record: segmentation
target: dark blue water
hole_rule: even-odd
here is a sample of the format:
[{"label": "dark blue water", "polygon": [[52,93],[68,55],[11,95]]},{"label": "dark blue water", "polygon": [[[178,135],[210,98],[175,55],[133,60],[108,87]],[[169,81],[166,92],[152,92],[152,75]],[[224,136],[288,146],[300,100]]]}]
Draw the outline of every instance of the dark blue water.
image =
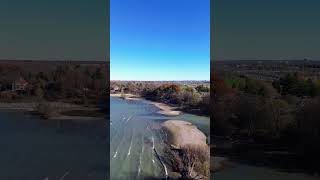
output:
[{"label": "dark blue water", "polygon": [[104,180],[108,177],[107,167],[108,161],[107,155],[106,128],[106,121],[81,122],[73,121],[64,121],[44,120],[35,115],[21,111],[15,111],[0,110],[0,180],[42,180],[47,178],[49,180],[58,180],[62,178],[65,180]]}]

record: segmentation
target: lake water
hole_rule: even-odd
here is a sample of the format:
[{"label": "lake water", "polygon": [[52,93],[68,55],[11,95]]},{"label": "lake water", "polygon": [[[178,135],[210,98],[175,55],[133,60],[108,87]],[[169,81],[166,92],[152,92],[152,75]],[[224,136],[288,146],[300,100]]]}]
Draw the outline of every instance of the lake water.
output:
[{"label": "lake water", "polygon": [[127,101],[119,98],[111,97],[110,102],[110,116],[111,120],[110,131],[110,173],[111,179],[145,179],[164,178],[166,175],[167,168],[161,164],[161,158],[158,158],[154,150],[161,156],[164,143],[166,136],[165,132],[159,128],[161,123],[169,119],[177,119],[192,122],[209,135],[210,124],[209,118],[208,118],[186,114],[174,117],[169,117],[162,115],[156,113],[159,109],[146,101],[143,100],[139,101]]},{"label": "lake water", "polygon": [[[105,152],[108,152],[108,145],[106,139],[106,121],[100,121],[83,122],[75,121],[60,121],[44,120],[27,112],[15,110],[0,110],[0,180],[19,180],[23,179],[38,180],[57,180],[61,179],[68,180],[104,180],[108,178],[108,163],[110,157],[110,173],[111,179],[146,179],[163,178],[166,174],[165,170],[160,161],[155,154],[153,148],[161,155],[161,148],[167,135],[158,127],[160,123],[172,118],[157,114],[158,108],[145,101],[125,101],[118,98],[111,98],[110,103],[111,120],[110,129],[110,156]],[[258,167],[235,163],[233,166],[214,174],[211,179],[220,180],[228,180],[232,179],[243,180],[267,180],[271,179],[276,180],[315,180],[320,178],[300,173],[293,173],[283,172],[264,167]],[[186,114],[184,114],[173,118],[188,121],[194,124],[206,134],[209,134],[210,126],[209,118]]]},{"label": "lake water", "polygon": [[274,170],[266,167],[257,167],[244,164],[240,164],[234,163],[231,168],[226,168],[226,169],[220,172],[215,173],[211,178],[213,180],[230,180],[234,179],[239,180],[319,180],[320,178],[320,177],[317,177],[301,173],[290,173],[278,170]]},{"label": "lake water", "polygon": [[0,180],[21,180],[25,179],[36,180],[57,180],[61,179],[68,180],[105,180],[109,175],[107,171],[108,165],[106,134],[106,121],[82,122],[44,120],[35,115],[23,111],[11,110],[0,110]]}]

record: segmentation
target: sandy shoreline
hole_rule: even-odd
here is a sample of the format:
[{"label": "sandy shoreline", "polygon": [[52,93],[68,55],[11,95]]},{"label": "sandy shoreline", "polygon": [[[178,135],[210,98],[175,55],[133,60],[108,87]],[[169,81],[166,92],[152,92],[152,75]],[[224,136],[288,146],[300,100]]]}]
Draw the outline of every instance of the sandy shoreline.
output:
[{"label": "sandy shoreline", "polygon": [[139,100],[143,100],[144,99],[139,96],[132,94],[123,94],[123,95],[119,93],[115,93],[117,94],[110,94],[111,97],[124,98],[126,100],[131,100],[135,101]]},{"label": "sandy shoreline", "polygon": [[[192,152],[197,153],[195,152],[202,153],[200,157],[204,155],[205,159],[198,163],[205,163],[209,164],[210,154],[210,150],[206,140],[207,138],[203,132],[201,131],[194,125],[192,123],[180,120],[168,120],[162,123],[161,122],[162,127],[166,133],[166,138],[167,136],[165,143],[170,147],[170,151],[172,152],[176,152],[177,150],[181,152]],[[198,174],[202,176],[204,174],[200,174],[195,170],[191,170],[194,175]],[[201,164],[201,168],[204,168],[203,164]],[[208,166],[206,166],[208,171],[210,171]],[[193,155],[197,156],[200,154],[194,154]],[[184,158],[179,155],[179,157],[183,159]],[[175,161],[179,162],[179,158]],[[166,165],[170,166],[170,164]],[[171,158],[171,156],[168,157]],[[206,179],[208,178],[203,178]]]},{"label": "sandy shoreline", "polygon": [[130,93],[124,94],[117,93],[115,94],[110,94],[111,97],[125,98],[123,99],[128,100],[141,100],[144,99],[139,96],[132,94],[128,94]]},{"label": "sandy shoreline", "polygon": [[[36,110],[36,106],[40,103],[32,102],[20,102],[8,103],[0,102],[0,109],[14,109],[31,110]],[[60,102],[43,102],[46,103],[53,104],[58,105],[58,106],[63,108],[67,108],[67,110],[90,110],[94,108],[89,108],[81,106],[82,105],[77,105],[68,103]]]},{"label": "sandy shoreline", "polygon": [[161,114],[169,116],[177,116],[182,114],[182,112],[177,110],[176,109],[176,108],[163,103],[155,102],[150,101],[151,103],[152,104],[159,108],[161,110],[157,112],[160,114]]},{"label": "sandy shoreline", "polygon": [[3,110],[21,110],[30,111],[34,111],[35,107],[36,107],[36,103],[23,102],[19,103],[5,103],[1,102],[0,105],[0,109]]},{"label": "sandy shoreline", "polygon": [[121,95],[122,94],[119,93],[115,94],[110,94],[111,97],[123,98],[121,97],[124,96],[124,99],[127,100],[144,100],[160,109],[157,113],[164,115],[171,116],[177,116],[182,114],[182,112],[175,109],[177,109],[177,108],[166,104],[164,103],[147,100],[137,95],[129,94],[130,93]]},{"label": "sandy shoreline", "polygon": [[[6,103],[0,102],[0,110],[19,110],[31,112],[33,111],[37,111],[36,108],[36,107],[38,103],[30,102],[24,102],[10,103]],[[104,118],[97,117],[83,116],[70,116],[59,114],[59,115],[49,118],[51,120],[104,120]],[[82,110],[96,110],[96,108],[89,108],[78,105],[71,104],[60,102],[50,102],[53,104],[57,104],[65,110],[63,111]],[[61,110],[60,114],[62,112]]]},{"label": "sandy shoreline", "polygon": [[49,119],[56,120],[70,120],[85,121],[93,121],[106,120],[103,118],[97,117],[81,116],[69,116],[61,115],[63,116],[54,117]]}]

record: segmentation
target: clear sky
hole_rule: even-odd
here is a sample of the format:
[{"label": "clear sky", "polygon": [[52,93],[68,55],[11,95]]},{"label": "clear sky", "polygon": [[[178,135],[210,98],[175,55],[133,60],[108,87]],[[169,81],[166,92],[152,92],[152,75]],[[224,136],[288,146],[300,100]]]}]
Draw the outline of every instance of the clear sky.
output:
[{"label": "clear sky", "polygon": [[111,80],[209,80],[210,76],[210,0],[204,0],[197,1],[191,0],[111,0],[110,5],[110,42]]},{"label": "clear sky", "polygon": [[217,60],[228,59],[302,59],[304,58],[320,60],[320,9],[320,0],[213,0],[212,6],[213,36],[213,43],[212,50],[213,59]]},{"label": "clear sky", "polygon": [[0,59],[48,59],[53,60],[57,59],[80,60],[106,60],[107,53],[109,49],[107,46],[108,36],[107,26],[108,20],[107,13],[109,9],[107,6],[107,0],[1,0],[0,7]]}]

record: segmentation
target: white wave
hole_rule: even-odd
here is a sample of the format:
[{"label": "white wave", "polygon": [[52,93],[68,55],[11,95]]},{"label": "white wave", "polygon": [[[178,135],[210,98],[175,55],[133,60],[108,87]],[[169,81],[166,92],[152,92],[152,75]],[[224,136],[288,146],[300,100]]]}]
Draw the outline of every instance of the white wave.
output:
[{"label": "white wave", "polygon": [[154,137],[152,135],[152,141],[153,145],[152,149],[155,149]]},{"label": "white wave", "polygon": [[63,180],[69,173],[70,172],[66,172],[60,179],[61,180]]},{"label": "white wave", "polygon": [[163,164],[164,170],[165,170],[166,180],[168,176],[168,173],[167,168],[165,164]]},{"label": "white wave", "polygon": [[[143,140],[142,141],[142,148],[141,153],[139,158],[139,162],[138,173],[138,177],[140,175],[142,163],[142,156],[144,151],[144,147]],[[142,139],[143,139],[143,138],[142,137]]]},{"label": "white wave", "polygon": [[134,129],[132,129],[131,141],[130,144],[127,156],[129,156],[131,153],[132,144],[134,136]]},{"label": "white wave", "polygon": [[126,122],[127,124],[129,120],[132,119],[132,116],[131,116],[127,118]]},{"label": "white wave", "polygon": [[114,158],[118,157],[117,156],[118,151],[116,151],[113,157]]},{"label": "white wave", "polygon": [[132,141],[131,142],[128,152],[127,156],[130,156],[131,153]]}]

